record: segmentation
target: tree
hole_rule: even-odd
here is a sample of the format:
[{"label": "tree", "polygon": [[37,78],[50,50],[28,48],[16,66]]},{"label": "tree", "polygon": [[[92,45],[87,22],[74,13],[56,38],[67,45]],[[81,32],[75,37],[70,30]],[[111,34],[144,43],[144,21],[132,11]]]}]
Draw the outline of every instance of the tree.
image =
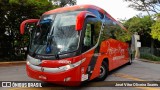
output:
[{"label": "tree", "polygon": [[[136,9],[134,10],[142,11],[146,11],[151,18],[150,12],[149,14],[149,11],[153,12],[157,14],[160,10],[159,7],[160,9],[160,2],[159,4],[157,0],[126,0],[124,1],[130,2],[132,3],[128,6],[130,7]],[[151,53],[154,54],[154,39],[151,38]]]},{"label": "tree", "polygon": [[150,45],[151,39],[151,34],[150,36],[151,30],[151,28],[150,28],[154,22],[154,20],[152,20],[150,16],[144,16],[142,17],[136,16],[128,20],[124,23],[124,25],[130,32],[135,33],[133,32],[138,32],[138,33],[141,37],[142,46],[148,46],[148,48],[151,44]]},{"label": "tree", "polygon": [[136,10],[141,11],[147,11],[148,15],[149,13],[149,11],[156,13],[158,13],[160,11],[159,7],[160,9],[160,2],[159,4],[157,0],[123,0],[127,2],[131,2],[132,3],[128,6]]},{"label": "tree", "polygon": [[[0,18],[0,37],[0,53],[1,51],[0,55],[1,57],[6,55],[6,57],[8,57],[14,55],[15,55],[16,50],[15,52],[16,47],[23,47],[24,45],[24,38],[25,40],[29,37],[23,36],[22,37],[19,33],[19,27],[21,22],[26,19],[31,18],[39,18],[42,13],[53,8],[52,3],[47,1],[48,0],[0,0],[0,13],[1,11]],[[15,57],[14,59],[16,59]]]},{"label": "tree", "polygon": [[131,33],[137,32],[141,35],[150,34],[151,30],[150,28],[151,26],[154,22],[154,20],[152,20],[150,16],[146,16],[138,17],[140,16],[136,16],[132,18],[131,18],[124,23],[124,24],[129,30],[129,31],[133,32]]},{"label": "tree", "polygon": [[152,38],[157,39],[160,41],[160,14],[158,14],[157,17],[157,19],[155,23],[153,24],[151,28],[153,30],[151,32]]},{"label": "tree", "polygon": [[70,6],[71,6],[76,4],[76,0],[48,0],[50,1],[54,4],[52,5],[56,5],[62,7],[69,5]]}]

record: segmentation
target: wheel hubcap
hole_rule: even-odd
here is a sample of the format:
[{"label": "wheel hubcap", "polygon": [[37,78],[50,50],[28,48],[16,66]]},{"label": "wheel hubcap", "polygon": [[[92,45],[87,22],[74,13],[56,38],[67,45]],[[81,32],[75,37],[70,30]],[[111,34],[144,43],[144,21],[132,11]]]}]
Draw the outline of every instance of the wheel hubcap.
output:
[{"label": "wheel hubcap", "polygon": [[101,66],[100,69],[100,77],[99,75],[100,78],[104,76],[105,74],[105,67]]}]

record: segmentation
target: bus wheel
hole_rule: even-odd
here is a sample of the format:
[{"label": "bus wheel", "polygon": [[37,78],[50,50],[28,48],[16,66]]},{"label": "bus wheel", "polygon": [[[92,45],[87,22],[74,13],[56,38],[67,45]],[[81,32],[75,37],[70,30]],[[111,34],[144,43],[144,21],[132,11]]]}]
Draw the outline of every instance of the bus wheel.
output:
[{"label": "bus wheel", "polygon": [[108,71],[109,72],[107,63],[103,61],[101,66],[100,69],[100,76],[96,78],[96,81],[104,81],[108,75]]}]

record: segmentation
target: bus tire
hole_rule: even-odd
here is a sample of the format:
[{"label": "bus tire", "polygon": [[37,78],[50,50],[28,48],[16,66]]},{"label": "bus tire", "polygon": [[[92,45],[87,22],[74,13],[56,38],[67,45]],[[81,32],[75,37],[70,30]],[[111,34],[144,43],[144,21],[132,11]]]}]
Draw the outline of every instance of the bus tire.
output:
[{"label": "bus tire", "polygon": [[100,76],[95,79],[97,81],[104,81],[108,75],[109,72],[108,65],[107,63],[103,61],[100,68]]}]

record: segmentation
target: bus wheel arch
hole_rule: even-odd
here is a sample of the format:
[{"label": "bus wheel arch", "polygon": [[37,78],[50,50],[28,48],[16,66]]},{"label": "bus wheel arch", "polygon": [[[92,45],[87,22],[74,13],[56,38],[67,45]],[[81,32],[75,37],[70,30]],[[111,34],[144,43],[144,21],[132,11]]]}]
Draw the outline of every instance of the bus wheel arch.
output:
[{"label": "bus wheel arch", "polygon": [[99,81],[103,81],[107,78],[109,71],[109,63],[107,58],[104,58],[100,67],[100,75],[94,80]]}]

